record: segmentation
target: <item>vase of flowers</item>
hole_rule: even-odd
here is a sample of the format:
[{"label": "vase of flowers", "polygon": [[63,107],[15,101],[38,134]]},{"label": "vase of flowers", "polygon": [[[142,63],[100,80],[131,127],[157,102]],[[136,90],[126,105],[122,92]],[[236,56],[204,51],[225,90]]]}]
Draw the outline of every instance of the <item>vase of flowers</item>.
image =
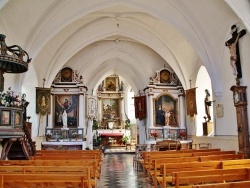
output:
[{"label": "vase of flowers", "polygon": [[186,132],[185,131],[181,131],[180,134],[181,139],[184,140],[186,136]]},{"label": "vase of flowers", "polygon": [[46,133],[45,138],[46,136],[46,142],[49,142],[52,136],[52,133]]},{"label": "vase of flowers", "polygon": [[75,138],[76,142],[78,138],[78,133],[76,132],[72,132],[72,137]]},{"label": "vase of flowers", "polygon": [[159,135],[155,132],[150,134],[152,135],[151,136],[156,140],[158,136]]}]

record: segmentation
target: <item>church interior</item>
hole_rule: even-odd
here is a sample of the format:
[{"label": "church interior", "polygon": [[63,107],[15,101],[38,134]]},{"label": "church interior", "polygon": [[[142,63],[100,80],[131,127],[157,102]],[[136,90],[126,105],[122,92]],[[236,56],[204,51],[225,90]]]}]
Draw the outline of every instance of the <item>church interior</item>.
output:
[{"label": "church interior", "polygon": [[153,149],[162,150],[160,144],[168,143],[170,150],[170,141],[178,141],[179,145],[173,146],[177,150],[202,148],[202,144],[209,148],[219,148],[225,151],[232,150],[250,159],[248,108],[250,77],[248,73],[250,66],[248,62],[250,42],[250,2],[246,0],[224,0],[220,1],[196,0],[155,0],[97,0],[93,1],[81,0],[45,0],[0,0],[0,123],[1,159],[16,159],[11,149],[18,141],[24,152],[24,158],[28,158],[38,151],[49,150],[91,150],[113,148],[123,148],[127,150],[144,145],[149,150]]}]

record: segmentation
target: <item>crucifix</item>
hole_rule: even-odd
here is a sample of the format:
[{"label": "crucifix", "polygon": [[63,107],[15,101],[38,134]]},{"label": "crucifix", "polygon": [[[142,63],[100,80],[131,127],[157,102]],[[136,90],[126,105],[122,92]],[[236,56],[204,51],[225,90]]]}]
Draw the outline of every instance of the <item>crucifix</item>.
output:
[{"label": "crucifix", "polygon": [[244,29],[239,32],[238,33],[236,25],[232,25],[234,26],[231,26],[232,38],[225,42],[225,45],[229,48],[230,52],[230,63],[232,67],[233,71],[233,73],[236,77],[236,85],[240,85],[240,78],[242,78],[241,64],[240,60],[240,56],[238,42],[239,39],[246,34],[246,30]]}]

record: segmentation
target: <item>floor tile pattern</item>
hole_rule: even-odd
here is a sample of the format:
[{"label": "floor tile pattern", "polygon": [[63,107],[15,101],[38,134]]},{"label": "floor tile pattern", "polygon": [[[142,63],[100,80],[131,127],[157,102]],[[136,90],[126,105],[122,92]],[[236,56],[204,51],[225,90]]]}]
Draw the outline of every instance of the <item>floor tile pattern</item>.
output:
[{"label": "floor tile pattern", "polygon": [[123,152],[125,153],[106,152],[105,156],[103,158],[101,176],[99,180],[97,182],[97,188],[151,188],[151,187],[147,182],[145,177],[143,177],[142,172],[136,170],[133,166],[133,158],[134,154],[133,153],[129,153]]}]

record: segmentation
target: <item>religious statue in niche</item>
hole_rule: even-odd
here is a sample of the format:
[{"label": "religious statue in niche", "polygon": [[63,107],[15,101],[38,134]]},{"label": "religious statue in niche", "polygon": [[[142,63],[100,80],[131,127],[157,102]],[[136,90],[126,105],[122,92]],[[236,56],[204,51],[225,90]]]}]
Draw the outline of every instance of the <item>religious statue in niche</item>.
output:
[{"label": "religious statue in niche", "polygon": [[231,26],[232,38],[225,42],[225,45],[229,48],[230,54],[230,64],[233,70],[233,73],[236,77],[236,84],[239,85],[240,85],[240,80],[238,79],[242,78],[242,72],[241,67],[240,56],[238,44],[238,40],[243,36],[246,34],[246,30],[244,29],[239,32],[238,33],[237,29],[236,25]]}]

